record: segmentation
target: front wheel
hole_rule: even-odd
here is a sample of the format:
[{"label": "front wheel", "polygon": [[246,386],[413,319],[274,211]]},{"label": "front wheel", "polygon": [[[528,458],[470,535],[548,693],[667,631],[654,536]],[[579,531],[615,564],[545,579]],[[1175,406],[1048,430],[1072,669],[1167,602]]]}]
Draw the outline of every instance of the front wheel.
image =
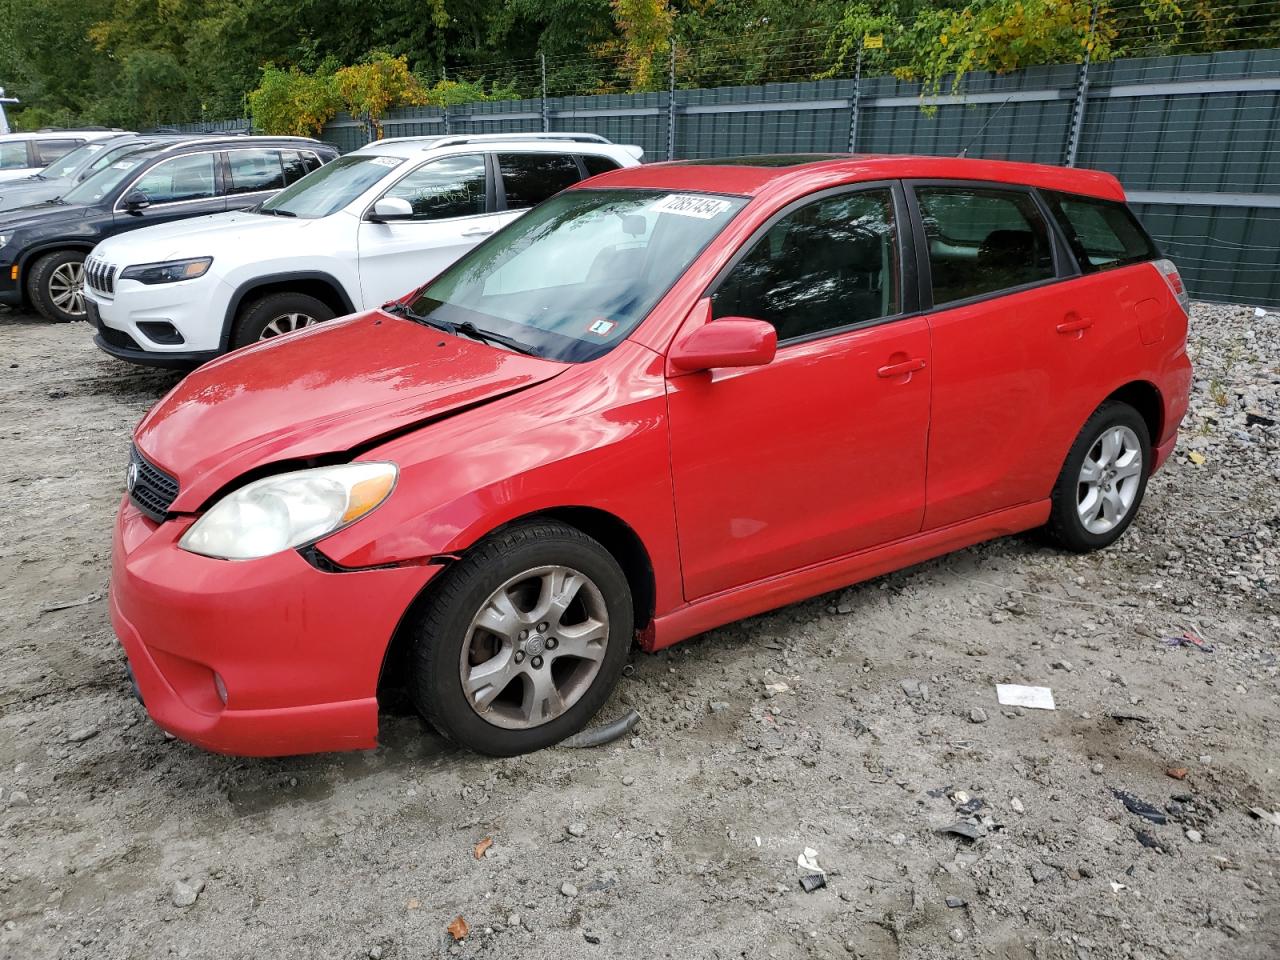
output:
[{"label": "front wheel", "polygon": [[307,294],[288,292],[282,292],[267,295],[250,303],[239,315],[233,338],[233,347],[240,347],[263,340],[272,339],[334,318],[335,312],[320,300]]},{"label": "front wheel", "polygon": [[445,736],[478,752],[498,756],[510,756],[551,746],[583,728],[605,702],[622,672],[633,634],[634,617],[630,587],[616,560],[602,545],[574,528],[556,522],[542,521],[511,526],[481,542],[444,573],[433,603],[416,628],[413,689],[418,710]]},{"label": "front wheel", "polygon": [[1145,421],[1133,407],[1121,402],[1109,401],[1101,406],[1086,423],[1068,455],[1051,497],[1052,507],[1046,532],[1057,545],[1076,552],[1086,552],[1109,546],[1123,534],[1136,515],[1144,495],[1151,462],[1150,436]]},{"label": "front wheel", "polygon": [[28,287],[29,299],[36,309],[45,319],[55,322],[67,322],[85,319],[87,314],[83,289],[85,255],[82,251],[64,250],[45,255],[34,263],[29,274]]}]

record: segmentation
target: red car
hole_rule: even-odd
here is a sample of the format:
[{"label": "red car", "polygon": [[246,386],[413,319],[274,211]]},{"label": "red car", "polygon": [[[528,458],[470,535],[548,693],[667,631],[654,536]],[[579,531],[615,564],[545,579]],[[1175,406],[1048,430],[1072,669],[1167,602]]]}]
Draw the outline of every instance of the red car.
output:
[{"label": "red car", "polygon": [[377,742],[379,693],[399,684],[440,732],[477,751],[507,756],[554,744],[585,725],[609,696],[635,638],[649,652],[735,620],[1005,534],[1039,527],[1069,551],[1107,547],[1132,523],[1149,477],[1169,455],[1188,402],[1187,299],[1177,274],[1127,208],[1118,181],[1100,172],[948,158],[793,156],[661,164],[606,173],[547,200],[400,302],[239,351],[198,369],[161,401],[138,426],[115,538],[110,610],[142,699],[160,727],[210,750],[260,756],[371,747]]}]

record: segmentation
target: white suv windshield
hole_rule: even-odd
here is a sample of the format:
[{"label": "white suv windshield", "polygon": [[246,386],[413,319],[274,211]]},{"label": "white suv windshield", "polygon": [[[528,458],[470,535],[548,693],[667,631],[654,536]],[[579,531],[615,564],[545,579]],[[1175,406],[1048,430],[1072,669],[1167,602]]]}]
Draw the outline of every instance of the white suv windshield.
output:
[{"label": "white suv windshield", "polygon": [[748,201],[743,197],[639,189],[583,190],[565,191],[539,205],[453,265],[421,291],[409,309],[418,320],[468,334],[466,327],[502,336],[534,354],[559,361],[582,362],[601,356],[628,335],[644,318],[689,265]]},{"label": "white suv windshield", "polygon": [[403,162],[401,158],[363,154],[351,154],[337,159],[308,174],[263,204],[259,210],[264,213],[305,218],[317,218],[327,216],[342,208],[383,178]]},{"label": "white suv windshield", "polygon": [[86,160],[105,149],[107,141],[86,143],[68,153],[35,176],[41,179],[61,178],[69,176]]}]

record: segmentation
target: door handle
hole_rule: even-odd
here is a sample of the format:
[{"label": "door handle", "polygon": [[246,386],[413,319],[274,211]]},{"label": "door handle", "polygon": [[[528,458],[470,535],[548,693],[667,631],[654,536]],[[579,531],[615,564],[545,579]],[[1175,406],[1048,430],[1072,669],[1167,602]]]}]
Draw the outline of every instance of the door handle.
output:
[{"label": "door handle", "polygon": [[462,231],[462,236],[467,237],[485,237],[494,233],[497,228],[473,228]]},{"label": "door handle", "polygon": [[923,358],[915,358],[904,361],[888,364],[877,369],[877,376],[881,378],[891,378],[908,374],[925,369],[926,363]]},{"label": "door handle", "polygon": [[1072,314],[1062,322],[1056,326],[1057,332],[1062,334],[1079,333],[1089,328],[1094,324],[1092,318],[1085,318]]}]

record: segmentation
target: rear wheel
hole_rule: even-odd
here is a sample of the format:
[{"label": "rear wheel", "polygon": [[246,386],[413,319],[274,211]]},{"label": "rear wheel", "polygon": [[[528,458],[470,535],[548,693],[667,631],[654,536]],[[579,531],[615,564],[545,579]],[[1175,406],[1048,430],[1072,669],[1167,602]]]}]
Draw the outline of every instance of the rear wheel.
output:
[{"label": "rear wheel", "polygon": [[232,346],[241,347],[256,342],[270,339],[332,319],[335,315],[334,311],[320,300],[307,294],[291,292],[269,294],[248,304],[240,313],[236,325]]},{"label": "rear wheel", "polygon": [[1052,541],[1069,550],[1085,552],[1108,546],[1119,538],[1136,516],[1144,495],[1151,462],[1150,437],[1145,421],[1135,409],[1121,402],[1111,401],[1102,405],[1088,420],[1069,453],[1053,492],[1051,514],[1046,531]]},{"label": "rear wheel", "polygon": [[416,628],[413,686],[415,701],[422,714],[445,736],[483,754],[509,756],[547,747],[582,729],[608,698],[625,663],[633,633],[632,597],[625,575],[612,555],[599,543],[572,527],[547,520],[513,526],[481,542],[445,573],[433,603]]},{"label": "rear wheel", "polygon": [[83,290],[85,254],[81,251],[64,250],[47,254],[35,261],[28,276],[28,293],[30,301],[45,319],[55,322],[66,322],[86,319],[86,308]]}]

